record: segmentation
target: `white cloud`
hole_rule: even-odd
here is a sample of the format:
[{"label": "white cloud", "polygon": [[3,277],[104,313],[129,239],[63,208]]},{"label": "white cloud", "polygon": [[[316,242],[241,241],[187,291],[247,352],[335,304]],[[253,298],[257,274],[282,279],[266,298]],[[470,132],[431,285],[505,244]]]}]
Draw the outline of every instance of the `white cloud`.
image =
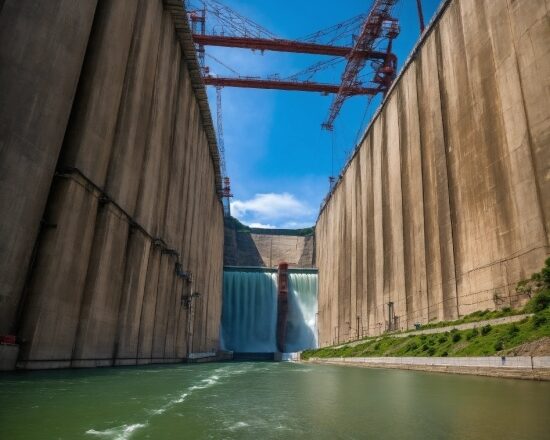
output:
[{"label": "white cloud", "polygon": [[301,218],[312,214],[312,209],[304,203],[296,199],[294,195],[286,193],[273,193],[257,194],[251,199],[244,201],[238,200],[234,200],[231,205],[231,210],[234,216],[240,219],[245,218],[249,216],[260,221],[271,221],[282,220],[290,221],[294,218]]},{"label": "white cloud", "polygon": [[248,200],[234,200],[231,204],[231,214],[243,223],[253,227],[271,229],[275,228],[292,229],[297,229],[312,226],[315,221],[316,210],[312,209],[307,203],[300,200],[293,194],[286,192],[281,193],[258,193]]},{"label": "white cloud", "polygon": [[270,229],[274,229],[277,228],[273,225],[253,222],[247,225],[252,228]]},{"label": "white cloud", "polygon": [[314,222],[310,221],[289,221],[282,224],[282,228],[287,229],[298,229],[307,228],[313,226]]}]

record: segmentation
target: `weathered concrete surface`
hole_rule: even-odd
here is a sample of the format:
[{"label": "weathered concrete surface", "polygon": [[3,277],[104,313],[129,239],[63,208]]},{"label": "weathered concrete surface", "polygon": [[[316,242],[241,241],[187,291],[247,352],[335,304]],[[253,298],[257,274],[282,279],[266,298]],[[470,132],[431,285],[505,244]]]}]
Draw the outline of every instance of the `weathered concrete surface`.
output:
[{"label": "weathered concrete surface", "polygon": [[0,227],[0,334],[14,333],[16,329],[16,318],[34,246],[38,233],[58,155],[61,148],[75,93],[94,15],[97,0],[84,0],[77,3],[70,0],[58,0],[38,3],[10,0],[2,2],[0,10],[0,210],[3,216]]},{"label": "weathered concrete surface", "polygon": [[[1,125],[8,139],[40,134],[52,149],[47,158],[34,164],[36,174],[9,161],[10,172],[24,173],[44,188],[44,202],[18,195],[37,215],[12,208],[1,224],[29,228],[28,220],[38,232],[41,217],[45,219],[38,240],[31,239],[26,259],[35,248],[25,290],[26,267],[15,296],[8,294],[16,303],[0,302],[0,312],[17,324],[1,331],[16,329],[21,345],[18,366],[24,368],[84,367],[182,361],[192,351],[217,351],[219,331],[223,242],[223,215],[219,198],[220,182],[217,150],[205,92],[198,75],[198,66],[181,2],[154,0],[99,0],[94,18],[95,2],[85,2],[90,12],[88,31],[82,13],[86,9],[52,1],[52,9],[35,18],[37,28],[50,29],[51,37],[31,43],[58,63],[50,73],[61,78],[45,77],[50,83],[45,93],[40,74],[36,79],[37,92],[45,95],[34,100],[17,100],[23,113],[34,116],[21,128]],[[24,147],[10,141],[1,148],[1,155],[26,155]],[[2,71],[7,83],[20,88],[17,69]],[[200,301],[194,300],[191,309],[185,309],[182,295],[200,291]],[[56,19],[64,22],[58,33],[74,39],[69,49],[66,42],[57,42]],[[52,113],[40,116],[32,110],[38,101],[40,106],[50,105]],[[11,6],[14,20],[25,20],[24,8]],[[14,286],[12,274],[4,275],[4,264],[0,284]],[[11,181],[1,181],[0,195],[13,190]],[[58,95],[51,105],[46,100],[52,88]],[[8,99],[0,112],[8,110],[16,104]],[[57,17],[53,10],[64,9],[67,16]],[[55,134],[40,130],[44,127],[57,127]],[[81,38],[82,52],[77,64],[77,47]],[[42,154],[45,147],[40,143],[34,147]],[[29,59],[36,63],[36,53],[28,53]],[[2,28],[0,41],[9,41]],[[1,10],[2,21],[8,2]],[[56,160],[58,172],[52,177]],[[72,26],[80,26],[78,36]]]},{"label": "weathered concrete surface", "polygon": [[550,194],[550,95],[550,67],[548,54],[550,49],[550,9],[544,0],[452,0],[425,36],[371,124],[356,152],[321,212],[316,227],[316,260],[319,270],[319,345],[325,346],[383,332],[388,329],[407,329],[418,323],[454,318],[482,309],[521,305],[526,299],[515,292],[515,283],[540,269],[549,252],[548,217]]},{"label": "weathered concrete surface", "polygon": [[292,267],[313,267],[315,254],[314,247],[314,235],[304,236],[280,234],[275,231],[271,233],[265,230],[257,233],[253,228],[251,232],[238,230],[231,225],[225,225],[224,265],[231,266],[270,267],[277,267],[280,262],[286,262]]}]

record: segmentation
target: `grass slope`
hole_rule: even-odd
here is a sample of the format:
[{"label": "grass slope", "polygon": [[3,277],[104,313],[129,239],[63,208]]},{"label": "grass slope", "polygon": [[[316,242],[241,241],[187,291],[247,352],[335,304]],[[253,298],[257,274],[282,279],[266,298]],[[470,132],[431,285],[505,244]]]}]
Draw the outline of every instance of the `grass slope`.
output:
[{"label": "grass slope", "polygon": [[353,346],[343,346],[339,348],[333,348],[329,347],[315,350],[307,350],[302,353],[302,359],[308,359],[312,357],[324,358],[341,357],[369,357],[388,356],[392,357],[411,356],[481,356],[502,355],[514,347],[546,337],[550,337],[550,259],[548,259],[545,266],[540,273],[534,274],[529,281],[518,283],[518,289],[531,289],[532,298],[523,309],[514,311],[510,310],[505,310],[497,312],[477,312],[457,321],[441,323],[441,327],[466,322],[471,322],[522,313],[536,313],[532,317],[524,319],[520,322],[495,326],[487,325],[479,329],[459,330],[428,335],[411,335],[405,338],[397,338],[390,335],[365,339],[363,343]]}]

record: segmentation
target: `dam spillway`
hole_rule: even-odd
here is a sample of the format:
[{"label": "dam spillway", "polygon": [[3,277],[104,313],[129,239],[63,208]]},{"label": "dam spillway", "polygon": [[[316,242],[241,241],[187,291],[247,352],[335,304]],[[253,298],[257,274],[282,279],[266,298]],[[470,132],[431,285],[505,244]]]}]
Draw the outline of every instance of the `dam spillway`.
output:
[{"label": "dam spillway", "polygon": [[[277,300],[277,273],[274,269],[233,267],[224,269],[223,286],[223,298],[221,332],[221,339],[224,349],[240,353],[274,353],[280,350],[277,345],[277,319],[278,315]],[[316,325],[317,303],[317,272],[311,269],[289,269],[288,274],[288,308],[284,348],[284,352],[295,352],[310,348],[317,347],[317,330]]]}]

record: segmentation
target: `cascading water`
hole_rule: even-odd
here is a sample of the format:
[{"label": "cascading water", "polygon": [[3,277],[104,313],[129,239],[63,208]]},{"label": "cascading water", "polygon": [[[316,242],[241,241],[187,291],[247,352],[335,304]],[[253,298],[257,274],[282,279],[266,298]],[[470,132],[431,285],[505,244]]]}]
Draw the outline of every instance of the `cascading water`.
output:
[{"label": "cascading water", "polygon": [[317,273],[297,273],[289,272],[289,307],[286,336],[286,352],[296,352],[311,348],[317,347],[317,331],[316,327],[317,307]]},{"label": "cascading water", "polygon": [[248,271],[224,271],[223,286],[223,300],[221,334],[222,348],[236,352],[247,353],[255,352],[257,353],[276,352],[276,339],[275,330],[277,318],[277,274],[272,272]]},{"label": "cascading water", "polygon": [[[277,315],[277,273],[269,270],[231,270],[224,271],[221,341],[223,349],[241,353],[272,353],[277,351],[276,337]],[[288,353],[316,347],[317,343],[316,316],[317,312],[317,274],[310,271],[303,273],[290,270],[289,279],[288,311],[285,349]]]}]

